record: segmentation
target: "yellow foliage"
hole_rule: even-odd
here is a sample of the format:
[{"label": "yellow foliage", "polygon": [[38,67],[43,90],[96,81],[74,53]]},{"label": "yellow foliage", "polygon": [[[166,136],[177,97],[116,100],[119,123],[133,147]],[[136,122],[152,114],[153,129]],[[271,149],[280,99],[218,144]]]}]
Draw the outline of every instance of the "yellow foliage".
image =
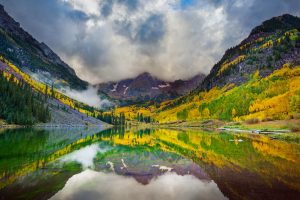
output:
[{"label": "yellow foliage", "polygon": [[[0,56],[0,60],[9,66],[9,68],[15,72],[16,74],[20,75],[25,82],[31,86],[34,90],[44,94],[51,95],[52,95],[52,92],[54,92],[53,97],[54,97],[61,102],[66,105],[74,109],[76,104],[78,105],[83,103],[81,103],[61,93],[55,89],[53,89],[53,90],[46,85],[46,84],[38,82],[33,79],[27,74],[23,72],[16,66],[10,62],[2,56]],[[79,111],[85,114],[91,115],[94,114],[90,112],[81,108],[80,107]],[[5,72],[4,71],[4,76],[8,78],[8,80],[11,76],[12,75]],[[19,81],[15,76],[14,81],[18,83]]]},{"label": "yellow foliage", "polygon": [[[300,108],[299,102],[300,80],[300,67],[298,66],[290,68],[290,64],[286,64],[283,68],[275,71],[270,75],[264,78],[261,78],[258,71],[254,74],[252,80],[242,85],[244,88],[263,88],[262,92],[255,95],[253,101],[251,100],[250,107],[244,109],[249,111],[249,115],[241,116],[238,113],[238,107],[234,106],[230,113],[234,121],[244,120],[254,118],[264,119],[268,117],[281,119],[286,118]],[[184,111],[188,112],[188,116],[186,120],[190,121],[199,120],[210,118],[218,118],[218,116],[210,110],[205,108],[205,104],[210,104],[211,102],[235,93],[240,86],[235,87],[233,84],[229,84],[221,88],[215,87],[208,91],[204,91],[189,97],[189,101],[184,102],[177,105],[175,104],[176,100],[170,100],[162,103],[158,106],[151,105],[147,108],[135,106],[131,106],[116,108],[115,112],[118,113],[125,112],[126,118],[133,119],[136,117],[137,113],[143,113],[144,116],[150,116],[161,123],[169,123],[178,121],[177,114]],[[200,114],[199,107],[204,104],[204,109]],[[245,99],[252,95],[250,94],[246,93]],[[175,105],[168,107],[174,103]],[[265,86],[260,85],[265,83]]]},{"label": "yellow foliage", "polygon": [[235,117],[237,113],[234,107],[232,110],[232,117],[234,118]]},{"label": "yellow foliage", "polygon": [[200,114],[198,108],[196,108],[191,110],[190,109],[188,116],[189,119],[194,120],[199,118],[200,116]]},{"label": "yellow foliage", "polygon": [[270,40],[268,41],[261,46],[261,49],[268,48],[273,46],[273,42],[274,41]]},{"label": "yellow foliage", "polygon": [[279,115],[286,116],[288,112],[289,108],[289,98],[288,93],[284,93],[286,94],[279,95],[269,99],[259,100],[250,106],[249,110],[250,112],[251,113],[263,111],[265,111],[266,115],[261,117],[271,116],[270,117],[277,115]]},{"label": "yellow foliage", "polygon": [[206,108],[203,110],[202,117],[208,119],[210,116],[210,112],[208,108]]},{"label": "yellow foliage", "polygon": [[234,65],[235,65],[243,61],[243,59],[244,61],[246,57],[245,55],[241,55],[239,56],[232,61],[229,62],[227,61],[222,64],[220,70],[219,70],[217,75],[219,76],[220,75],[227,69],[231,66]]}]

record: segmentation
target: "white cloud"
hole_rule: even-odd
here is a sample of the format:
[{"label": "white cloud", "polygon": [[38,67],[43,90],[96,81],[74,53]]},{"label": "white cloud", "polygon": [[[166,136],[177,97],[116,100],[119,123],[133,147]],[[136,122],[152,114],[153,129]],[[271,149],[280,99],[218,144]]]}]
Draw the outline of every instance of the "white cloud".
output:
[{"label": "white cloud", "polygon": [[[226,16],[222,9],[207,6],[201,9],[182,10],[178,9],[172,9],[177,2],[173,0],[156,0],[152,1],[143,1],[137,10],[133,11],[127,11],[123,5],[115,5],[109,18],[100,17],[87,22],[89,28],[88,33],[76,46],[85,51],[83,52],[79,51],[63,56],[71,65],[75,67],[79,76],[93,83],[104,81],[117,80],[135,76],[140,73],[147,71],[165,80],[183,79],[191,77],[200,72],[208,73],[214,62],[220,55],[220,47],[224,38],[222,34],[226,24],[222,25]],[[165,32],[163,36],[156,44],[144,44],[135,41],[141,24],[154,13],[162,14]],[[98,53],[98,56],[92,56],[96,53]],[[89,59],[89,56],[97,60]],[[195,26],[198,22],[200,26]],[[211,30],[213,27],[219,28]],[[85,52],[89,55],[84,56]],[[123,34],[127,34],[125,38]]]},{"label": "white cloud", "polygon": [[299,15],[300,5],[297,0],[284,1],[278,0],[253,0],[249,1],[243,0],[209,0],[195,1],[190,5],[182,8],[179,0],[153,0],[149,1],[137,0],[47,0],[43,1],[33,0],[22,1],[14,0],[7,1],[0,0],[8,10],[22,25],[27,30],[40,40],[48,44],[69,64],[74,68],[80,77],[92,83],[114,80],[118,80],[135,76],[146,71],[167,80],[190,77],[200,72],[208,73],[212,67],[221,57],[226,49],[237,44],[249,34],[252,29],[266,19],[286,13]]}]

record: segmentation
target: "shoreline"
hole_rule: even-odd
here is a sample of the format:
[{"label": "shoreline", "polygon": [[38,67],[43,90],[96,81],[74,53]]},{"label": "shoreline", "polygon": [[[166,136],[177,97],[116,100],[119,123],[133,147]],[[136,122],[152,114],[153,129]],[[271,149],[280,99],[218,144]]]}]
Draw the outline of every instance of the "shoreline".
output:
[{"label": "shoreline", "polygon": [[244,129],[229,128],[225,128],[221,127],[222,128],[217,128],[217,130],[222,131],[240,132],[252,133],[259,134],[278,134],[287,133],[291,133],[291,130],[267,130],[251,129],[250,130]]},{"label": "shoreline", "polygon": [[257,135],[263,135],[273,139],[283,140],[286,141],[300,143],[300,119],[290,119],[288,120],[276,120],[272,121],[260,122],[253,124],[248,124],[245,122],[226,122],[218,120],[193,121],[188,121],[190,122],[185,121],[169,123],[159,124],[155,123],[153,124],[137,123],[133,125],[145,129],[149,128],[162,129],[168,129],[191,130],[200,130],[198,131],[204,130],[220,132],[224,131],[232,133],[241,133]]},{"label": "shoreline", "polygon": [[[256,124],[248,124],[244,122],[225,122],[218,120],[195,121],[191,122],[183,122],[158,124],[158,123],[149,124],[143,123],[132,123],[131,128],[135,127],[141,129],[167,129],[188,130],[192,130],[199,131],[203,130],[220,132],[225,131],[233,133],[244,133],[258,135],[264,135],[270,138],[296,142],[300,144],[300,133],[299,128],[293,131],[292,127],[299,127],[299,119],[295,120],[281,120],[265,122],[261,122]],[[100,124],[88,124],[90,125],[82,124],[50,124],[39,124],[28,126],[23,125],[3,124],[0,125],[0,129],[7,129],[30,128],[89,128],[94,128],[109,129],[115,126],[106,123]]]},{"label": "shoreline", "polygon": [[114,126],[112,125],[107,124],[91,125],[78,125],[60,124],[45,124],[29,125],[30,126],[24,125],[16,125],[7,124],[3,125],[0,125],[0,129],[10,129],[27,128],[93,128],[97,127],[106,128],[110,128]]}]

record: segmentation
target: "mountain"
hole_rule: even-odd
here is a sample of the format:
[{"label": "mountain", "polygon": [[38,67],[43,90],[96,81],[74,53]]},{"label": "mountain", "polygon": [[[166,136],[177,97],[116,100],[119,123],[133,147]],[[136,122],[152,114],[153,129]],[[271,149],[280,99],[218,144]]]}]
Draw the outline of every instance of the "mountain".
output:
[{"label": "mountain", "polygon": [[44,82],[50,84],[54,83],[56,87],[64,86],[68,86],[74,89],[85,89],[88,84],[84,81],[77,77],[74,70],[64,62],[60,58],[57,54],[55,54],[44,42],[39,42],[35,39],[27,32],[21,27],[19,23],[9,16],[2,5],[0,5],[0,49],[1,55],[12,62],[19,67],[23,71],[36,77],[36,79]]},{"label": "mountain", "polygon": [[87,126],[85,125],[101,126],[105,124],[103,122],[95,118],[101,116],[101,112],[85,104],[75,100],[61,93],[53,87],[49,88],[46,84],[36,81],[2,56],[0,56],[0,121],[5,120],[8,124],[29,125],[40,124],[43,126]]},{"label": "mountain", "polygon": [[201,121],[209,119],[216,119],[228,121],[239,121],[280,120],[300,117],[300,18],[286,14],[266,21],[252,30],[249,36],[238,45],[227,50],[221,60],[214,66],[209,74],[195,90],[186,95],[170,101],[163,102],[158,105],[149,106],[145,108],[137,105],[116,109],[115,113],[127,111],[126,116],[132,120],[139,119],[142,113],[143,118],[151,117],[152,121],[157,121],[161,123],[170,123],[190,121]]},{"label": "mountain", "polygon": [[173,99],[186,94],[193,90],[201,83],[205,76],[206,75],[201,74],[197,75],[192,78],[188,80],[178,80],[171,82],[161,80],[154,76],[149,73],[143,73],[134,78],[127,79],[116,82],[112,82],[102,83],[97,85],[99,89],[99,93],[105,94],[107,96],[112,99],[118,100],[121,105],[125,105],[148,101],[162,102],[163,100]]},{"label": "mountain", "polygon": [[96,126],[103,126],[105,122],[116,125],[125,125],[124,115],[115,116],[113,113],[105,114],[99,110],[86,104],[69,97],[65,94],[68,88],[77,90],[73,92],[78,96],[81,90],[87,89],[88,83],[78,78],[74,70],[64,62],[44,43],[40,43],[29,34],[21,28],[20,24],[7,14],[2,5],[0,5],[0,107],[0,124],[34,125],[38,124],[44,126],[85,126],[89,125]]},{"label": "mountain", "polygon": [[286,63],[292,63],[296,64],[300,62],[299,59],[300,51],[299,53],[300,43],[299,38],[300,22],[300,18],[287,14],[281,16],[273,18],[264,22],[252,30],[249,36],[238,45],[227,50],[222,58],[212,69],[209,75],[205,79],[197,91],[208,90],[216,86],[221,87],[229,83],[232,83],[236,85],[240,85],[248,80],[248,75],[253,73],[259,69],[261,77],[265,77],[271,74],[274,70],[279,69]]}]

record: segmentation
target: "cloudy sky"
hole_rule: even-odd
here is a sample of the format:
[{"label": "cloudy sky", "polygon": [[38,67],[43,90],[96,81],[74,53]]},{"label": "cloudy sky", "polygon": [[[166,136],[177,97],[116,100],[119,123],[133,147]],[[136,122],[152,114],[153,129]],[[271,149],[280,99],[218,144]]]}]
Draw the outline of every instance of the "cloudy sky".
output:
[{"label": "cloudy sky", "polygon": [[74,69],[80,77],[92,83],[122,79],[135,76],[146,71],[166,80],[185,79],[202,72],[207,74],[213,65],[219,60],[226,49],[237,44],[248,35],[252,28],[258,25],[263,21],[272,17],[287,13],[300,16],[300,5],[299,0],[0,0],[9,14],[21,23],[22,27],[30,33],[37,39],[46,43]]}]

